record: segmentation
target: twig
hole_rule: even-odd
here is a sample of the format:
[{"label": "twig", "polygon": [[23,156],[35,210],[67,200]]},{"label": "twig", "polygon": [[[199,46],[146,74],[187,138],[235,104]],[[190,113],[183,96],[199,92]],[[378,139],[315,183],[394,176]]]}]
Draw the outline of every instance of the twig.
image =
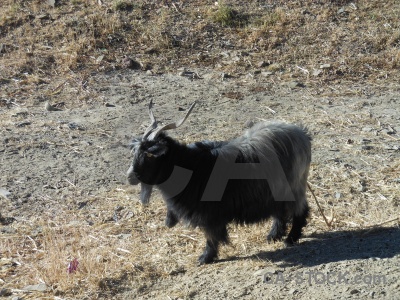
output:
[{"label": "twig", "polygon": [[182,15],[182,13],[177,7],[174,3],[171,3],[172,5],[178,13]]},{"label": "twig", "polygon": [[275,111],[269,107],[267,106],[264,107],[267,108],[272,114],[276,114],[276,111]]},{"label": "twig", "polygon": [[192,240],[197,241],[197,239],[190,236],[189,235],[181,234],[180,236],[188,238]]},{"label": "twig", "polygon": [[372,228],[380,226],[391,222],[400,220],[400,217],[397,217],[392,219],[376,224],[367,226],[367,228]]},{"label": "twig", "polygon": [[306,69],[296,65],[296,67],[302,71],[307,74],[309,74],[309,71]]},{"label": "twig", "polygon": [[318,208],[318,209],[320,213],[323,217],[326,224],[327,224],[328,228],[331,228],[331,223],[332,223],[333,219],[333,217],[330,223],[329,221],[328,223],[328,221],[323,212],[313,190],[312,189],[309,183],[307,181],[307,185],[313,196],[317,204]]}]

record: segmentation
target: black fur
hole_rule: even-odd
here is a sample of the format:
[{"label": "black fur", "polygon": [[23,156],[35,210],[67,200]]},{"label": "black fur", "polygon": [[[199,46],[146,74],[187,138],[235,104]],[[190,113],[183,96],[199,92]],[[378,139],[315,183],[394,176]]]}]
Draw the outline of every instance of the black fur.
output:
[{"label": "black fur", "polygon": [[[208,141],[199,142],[188,145],[184,145],[162,133],[153,140],[137,141],[134,147],[134,160],[128,176],[130,182],[135,185],[138,180],[148,185],[157,185],[162,193],[167,205],[167,214],[166,225],[172,228],[180,219],[195,227],[200,227],[206,235],[206,247],[199,259],[200,264],[210,263],[217,257],[220,244],[227,244],[229,240],[226,225],[232,222],[239,224],[258,223],[271,217],[275,220],[266,240],[273,241],[281,240],[286,233],[286,223],[292,220],[292,228],[286,240],[286,244],[293,244],[299,240],[302,229],[305,225],[309,210],[305,194],[308,173],[311,157],[311,139],[305,128],[283,123],[260,123],[249,130],[242,136],[231,141],[216,142]],[[229,179],[221,199],[206,199],[207,201],[200,201],[209,179],[210,175],[219,156],[228,158],[230,154],[238,153],[235,159],[236,163],[258,163],[261,158],[270,159],[272,151],[276,154],[296,201],[275,201],[270,188],[269,184],[280,184],[279,178],[272,183],[265,179]],[[161,184],[170,177],[175,165],[193,171],[190,180],[186,187],[177,196],[168,187]],[[229,164],[225,168],[229,173]]]}]

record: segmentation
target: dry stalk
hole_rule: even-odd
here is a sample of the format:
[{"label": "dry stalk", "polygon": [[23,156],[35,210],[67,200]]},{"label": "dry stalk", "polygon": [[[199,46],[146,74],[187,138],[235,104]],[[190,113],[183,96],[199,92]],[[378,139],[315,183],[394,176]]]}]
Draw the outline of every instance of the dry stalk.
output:
[{"label": "dry stalk", "polygon": [[311,187],[309,183],[307,181],[307,185],[313,196],[315,200],[318,207],[319,212],[320,212],[323,217],[325,222],[330,230],[332,222],[333,220],[333,216],[332,219],[329,223],[325,215],[324,214],[322,209],[316,197],[314,192]]}]

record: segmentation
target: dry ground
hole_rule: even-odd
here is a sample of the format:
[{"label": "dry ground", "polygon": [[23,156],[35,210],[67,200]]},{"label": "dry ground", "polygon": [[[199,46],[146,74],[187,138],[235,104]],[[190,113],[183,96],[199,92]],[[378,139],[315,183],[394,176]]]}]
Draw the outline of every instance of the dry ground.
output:
[{"label": "dry ground", "polygon": [[[82,1],[58,1],[54,8],[41,1],[5,1],[0,12],[0,215],[0,295],[10,299],[50,298],[55,299],[214,299],[218,298],[271,299],[356,298],[397,299],[399,295],[400,249],[399,215],[400,195],[400,88],[398,84],[400,57],[400,3],[396,1],[320,1],[248,2],[244,6],[233,0],[217,5],[198,1]],[[270,223],[229,228],[232,244],[221,249],[220,262],[197,268],[196,261],[204,243],[201,231],[181,225],[169,230],[163,225],[165,208],[157,192],[145,208],[138,202],[138,189],[127,185],[125,175],[130,159],[128,144],[133,135],[141,134],[148,123],[146,107],[151,98],[155,101],[155,113],[164,121],[176,118],[193,100],[200,102],[185,127],[170,134],[185,142],[203,139],[228,139],[240,134],[250,121],[277,119],[306,124],[313,135],[313,162],[309,181],[331,225],[327,227],[310,193],[311,217],[299,246],[285,249],[281,243],[267,244],[265,238]],[[80,262],[75,272],[67,273],[67,265],[75,258]],[[46,101],[57,105],[59,111],[45,110]],[[336,284],[321,280],[331,273]],[[338,275],[346,273],[347,283],[339,282]],[[129,64],[125,54],[136,61]]]}]

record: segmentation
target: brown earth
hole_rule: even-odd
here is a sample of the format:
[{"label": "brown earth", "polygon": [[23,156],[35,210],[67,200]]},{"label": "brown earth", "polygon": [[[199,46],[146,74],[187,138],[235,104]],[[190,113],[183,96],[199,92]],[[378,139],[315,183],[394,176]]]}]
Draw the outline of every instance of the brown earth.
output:
[{"label": "brown earth", "polygon": [[[253,299],[342,299],[398,299],[400,295],[400,233],[399,229],[400,181],[400,130],[399,41],[396,35],[400,25],[395,17],[400,8],[397,2],[362,1],[358,2],[329,1],[323,3],[288,1],[264,5],[252,0],[246,7],[232,0],[234,14],[229,18],[233,23],[222,26],[213,3],[144,1],[131,9],[118,11],[116,2],[104,1],[100,10],[93,1],[60,1],[59,6],[49,9],[38,1],[16,2],[17,8],[10,2],[0,14],[1,47],[0,86],[0,297],[7,299]],[[266,244],[269,223],[230,228],[231,245],[222,247],[218,262],[198,267],[197,258],[205,244],[201,231],[180,224],[171,230],[164,226],[165,208],[159,194],[155,192],[149,206],[143,207],[138,200],[139,188],[127,185],[126,174],[131,158],[128,145],[132,137],[141,134],[149,123],[147,107],[150,100],[154,100],[156,117],[165,122],[177,119],[194,100],[198,104],[186,124],[170,134],[185,143],[205,139],[229,139],[241,134],[246,127],[257,121],[275,119],[305,124],[313,135],[313,158],[309,181],[331,226],[326,225],[311,194],[307,196],[313,213],[298,246],[288,248],[280,243]],[[137,20],[137,43],[133,42],[130,29],[110,36],[110,27]],[[320,25],[318,50],[306,43]],[[123,65],[124,53],[141,63],[139,67]],[[75,272],[67,273],[67,266],[75,257],[80,264]],[[26,30],[40,24],[42,33],[34,36]],[[179,40],[181,44],[172,48],[165,36]],[[64,39],[54,31],[49,28],[65,28]],[[86,32],[84,28],[104,28],[104,32]],[[71,28],[80,28],[81,38],[77,40]],[[74,48],[88,38],[89,47]],[[101,26],[106,15],[111,26]],[[172,21],[183,26],[167,26]],[[153,22],[153,28],[141,26]],[[57,108],[50,110],[47,102]]]}]

